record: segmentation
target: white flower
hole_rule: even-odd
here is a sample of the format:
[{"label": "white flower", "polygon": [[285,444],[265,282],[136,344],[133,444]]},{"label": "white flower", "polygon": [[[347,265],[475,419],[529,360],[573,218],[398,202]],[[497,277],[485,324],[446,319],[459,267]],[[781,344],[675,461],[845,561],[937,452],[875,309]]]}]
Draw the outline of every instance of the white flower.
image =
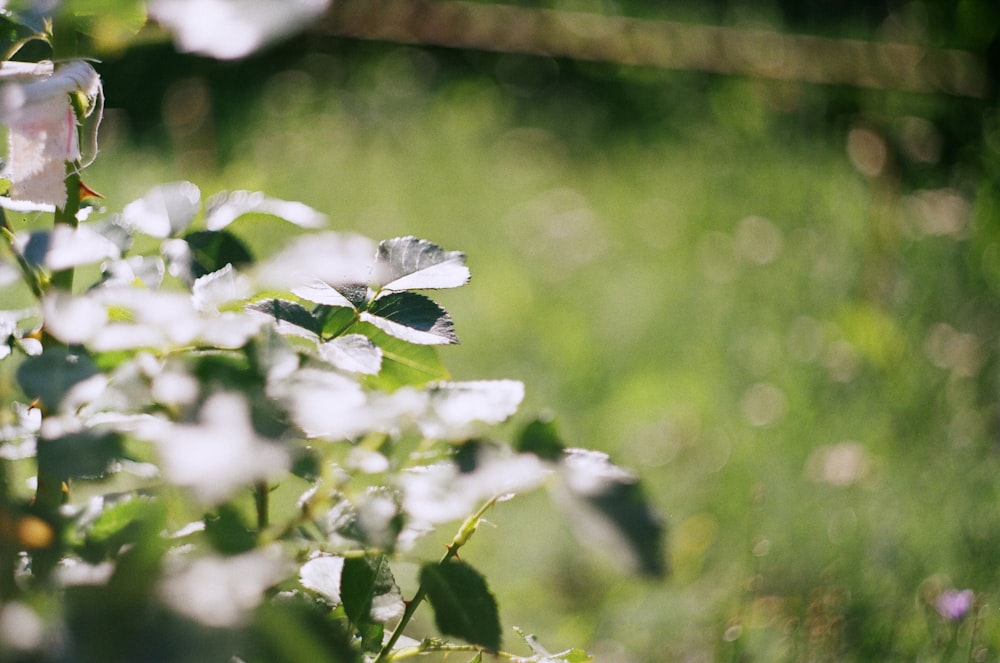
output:
[{"label": "white flower", "polygon": [[70,93],[82,93],[89,99],[90,112],[96,109],[95,121],[88,135],[93,142],[92,152],[96,153],[96,126],[99,122],[102,96],[99,76],[90,64],[78,60],[65,63],[56,68],[50,63],[42,63],[30,68],[5,62],[0,69],[0,79],[8,80],[0,90],[0,121],[9,127],[9,161],[7,174],[12,184],[12,199],[59,207],[66,206],[66,164],[80,161],[82,157],[76,117],[70,99]]}]

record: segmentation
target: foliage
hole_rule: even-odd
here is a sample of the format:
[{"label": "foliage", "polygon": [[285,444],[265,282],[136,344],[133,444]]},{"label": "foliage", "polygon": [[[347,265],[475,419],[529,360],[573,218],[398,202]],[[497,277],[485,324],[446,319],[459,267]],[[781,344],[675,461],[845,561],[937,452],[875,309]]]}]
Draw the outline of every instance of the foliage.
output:
[{"label": "foliage", "polygon": [[[993,655],[998,643],[997,595],[996,416],[996,184],[977,170],[980,157],[997,164],[996,138],[950,147],[949,117],[966,117],[966,135],[977,135],[982,102],[649,71],[601,71],[646,108],[651,120],[639,134],[633,115],[609,132],[594,132],[618,97],[581,84],[570,63],[558,61],[558,79],[531,89],[511,89],[495,69],[507,57],[382,45],[354,59],[351,41],[330,54],[311,54],[265,79],[258,107],[230,124],[232,147],[218,136],[219,167],[201,176],[222,188],[253,184],[287,196],[305,189],[321,208],[363,233],[447,237],[468,250],[475,295],[446,290],[435,296],[458,321],[463,344],[446,351],[455,376],[518,376],[526,382],[526,407],[554,406],[562,433],[641,469],[650,500],[672,514],[671,583],[626,582],[597,560],[577,557],[541,495],[503,505],[502,530],[482,532],[463,555],[489,578],[520,578],[515,583],[490,583],[506,618],[566,644],[586,643],[598,660],[913,660],[939,657],[956,637],[955,661]],[[181,138],[166,159],[135,148],[124,165],[98,162],[101,187],[113,192],[130,167],[156,173],[187,147]],[[935,599],[950,587],[975,589],[978,608],[959,621],[942,620]],[[886,169],[874,178],[851,163],[858,142],[887,150]],[[239,233],[250,246],[265,247],[285,234],[286,225],[259,223]],[[943,140],[937,161],[914,148],[913,125]],[[187,64],[180,75],[205,77],[217,108],[231,89],[213,84],[214,73]],[[317,144],[330,145],[319,170],[306,159]],[[475,62],[475,73],[448,71],[455,62]]]},{"label": "foliage", "polygon": [[[9,192],[0,200],[6,252],[0,266],[11,299],[26,305],[0,313],[4,337],[0,352],[15,382],[4,386],[0,481],[0,652],[6,660],[94,660],[390,661],[433,652],[464,652],[482,661],[483,651],[521,661],[590,661],[578,648],[551,655],[527,635],[528,657],[503,652],[499,605],[484,576],[458,555],[494,504],[542,487],[563,496],[573,520],[649,577],[665,574],[661,525],[634,478],[603,454],[565,447],[548,424],[529,424],[515,445],[494,440],[488,430],[512,417],[524,397],[524,384],[511,380],[452,381],[436,349],[459,342],[453,319],[427,292],[460,287],[470,280],[464,254],[409,235],[382,241],[324,230],[326,216],[305,205],[244,190],[221,192],[204,200],[199,186],[187,181],[159,184],[114,214],[97,205],[81,177],[103,108],[100,80],[93,66],[67,57],[67,34],[80,29],[121,38],[143,23],[140,3],[122,2],[119,24],[97,12],[102,3],[67,3],[48,15],[41,4],[4,15],[14,53],[28,40],[49,43],[57,65],[6,65],[2,117],[9,130]],[[243,2],[237,15],[218,3],[223,30],[206,38],[193,3],[162,0],[149,3],[149,14],[176,32],[179,45],[225,58],[241,57],[314,15],[325,3]],[[232,229],[262,214],[310,231],[261,259]],[[462,521],[442,560],[420,563],[413,597],[404,602],[397,569],[413,562],[413,544],[455,521]],[[441,636],[413,640],[402,635],[426,597]],[[33,475],[33,492],[18,481]]]}]

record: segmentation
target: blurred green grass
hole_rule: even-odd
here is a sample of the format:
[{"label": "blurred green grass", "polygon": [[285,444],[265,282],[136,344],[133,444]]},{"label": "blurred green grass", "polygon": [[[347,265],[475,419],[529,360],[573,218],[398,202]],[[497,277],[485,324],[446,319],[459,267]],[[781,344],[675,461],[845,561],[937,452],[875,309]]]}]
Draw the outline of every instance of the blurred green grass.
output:
[{"label": "blurred green grass", "polygon": [[[438,52],[387,47],[349,63],[315,53],[256,80],[255,101],[232,117],[210,112],[231,102],[198,77],[182,80],[165,109],[170,150],[131,141],[120,115],[110,111],[104,154],[87,172],[87,180],[116,210],[160,180],[192,179],[206,192],[247,187],[308,204],[329,214],[332,228],[380,239],[410,233],[467,253],[474,281],[466,288],[436,296],[454,316],[463,345],[441,351],[456,379],[513,377],[528,385],[523,417],[551,410],[569,445],[605,450],[641,476],[651,499],[669,520],[673,578],[655,583],[617,574],[608,560],[580,550],[555,511],[536,495],[499,507],[464,554],[492,580],[504,624],[532,630],[553,650],[586,645],[603,662],[686,660],[907,660],[934,655],[941,624],[928,604],[938,586],[971,587],[995,604],[1000,552],[996,449],[996,293],[981,262],[991,239],[970,197],[981,184],[970,170],[917,163],[895,148],[908,117],[931,124],[952,101],[860,92],[840,113],[837,90],[610,68],[570,85],[552,60],[546,77],[504,77],[503,55],[460,76],[441,76]],[[259,253],[271,252],[294,231],[255,219],[234,229]],[[895,160],[877,175],[861,173],[846,148],[853,135],[861,164],[887,146]],[[1000,648],[1000,621],[990,613],[977,626],[976,642],[994,657]],[[630,95],[630,106],[615,112],[615,99]],[[632,126],[627,112],[645,108]]]}]

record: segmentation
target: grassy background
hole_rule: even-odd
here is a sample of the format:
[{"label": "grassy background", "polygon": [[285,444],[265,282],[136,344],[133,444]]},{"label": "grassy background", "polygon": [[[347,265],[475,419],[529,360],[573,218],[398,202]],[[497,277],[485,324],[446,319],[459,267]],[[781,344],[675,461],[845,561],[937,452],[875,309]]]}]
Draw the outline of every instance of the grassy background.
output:
[{"label": "grassy background", "polygon": [[[536,495],[499,507],[463,555],[486,574],[498,596],[504,625],[528,628],[553,650],[586,645],[602,663],[727,660],[938,660],[956,627],[939,619],[931,604],[940,589],[971,587],[985,607],[997,605],[1000,552],[996,443],[997,267],[1000,252],[988,202],[996,197],[989,178],[1000,144],[979,121],[987,109],[978,103],[500,56],[347,43],[323,52],[271,54],[238,67],[185,59],[171,78],[157,78],[155,55],[145,79],[164,93],[149,93],[123,63],[105,65],[109,110],[102,157],[87,172],[87,181],[116,210],[160,180],[191,179],[206,192],[245,187],[307,203],[329,214],[332,228],[384,238],[411,233],[468,253],[472,285],[437,297],[454,316],[463,345],[441,351],[457,379],[514,377],[527,383],[524,416],[553,411],[568,444],[604,450],[641,475],[650,498],[668,519],[673,575],[659,583],[618,574],[611,560],[580,549],[555,510]],[[986,611],[960,626],[958,655],[989,661],[1000,651],[1000,619]],[[293,230],[258,220],[233,229],[261,254],[275,249]],[[884,148],[887,162],[878,173],[862,171]],[[129,114],[140,103],[155,112]]]}]

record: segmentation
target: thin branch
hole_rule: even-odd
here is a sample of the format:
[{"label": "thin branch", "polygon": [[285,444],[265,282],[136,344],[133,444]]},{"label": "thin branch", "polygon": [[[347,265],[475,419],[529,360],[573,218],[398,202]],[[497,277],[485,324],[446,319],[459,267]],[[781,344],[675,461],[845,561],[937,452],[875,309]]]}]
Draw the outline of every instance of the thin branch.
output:
[{"label": "thin branch", "polygon": [[[451,544],[447,546],[447,551],[438,564],[444,565],[457,556],[459,549],[467,543],[476,530],[488,510],[498,502],[504,499],[505,495],[497,495],[489,500],[478,510],[464,521],[453,538]],[[384,645],[374,663],[393,660],[391,652],[397,642],[419,606],[426,596],[426,587],[421,583],[413,597],[406,605],[403,615],[389,639]],[[478,647],[473,651],[478,651]]]}]

